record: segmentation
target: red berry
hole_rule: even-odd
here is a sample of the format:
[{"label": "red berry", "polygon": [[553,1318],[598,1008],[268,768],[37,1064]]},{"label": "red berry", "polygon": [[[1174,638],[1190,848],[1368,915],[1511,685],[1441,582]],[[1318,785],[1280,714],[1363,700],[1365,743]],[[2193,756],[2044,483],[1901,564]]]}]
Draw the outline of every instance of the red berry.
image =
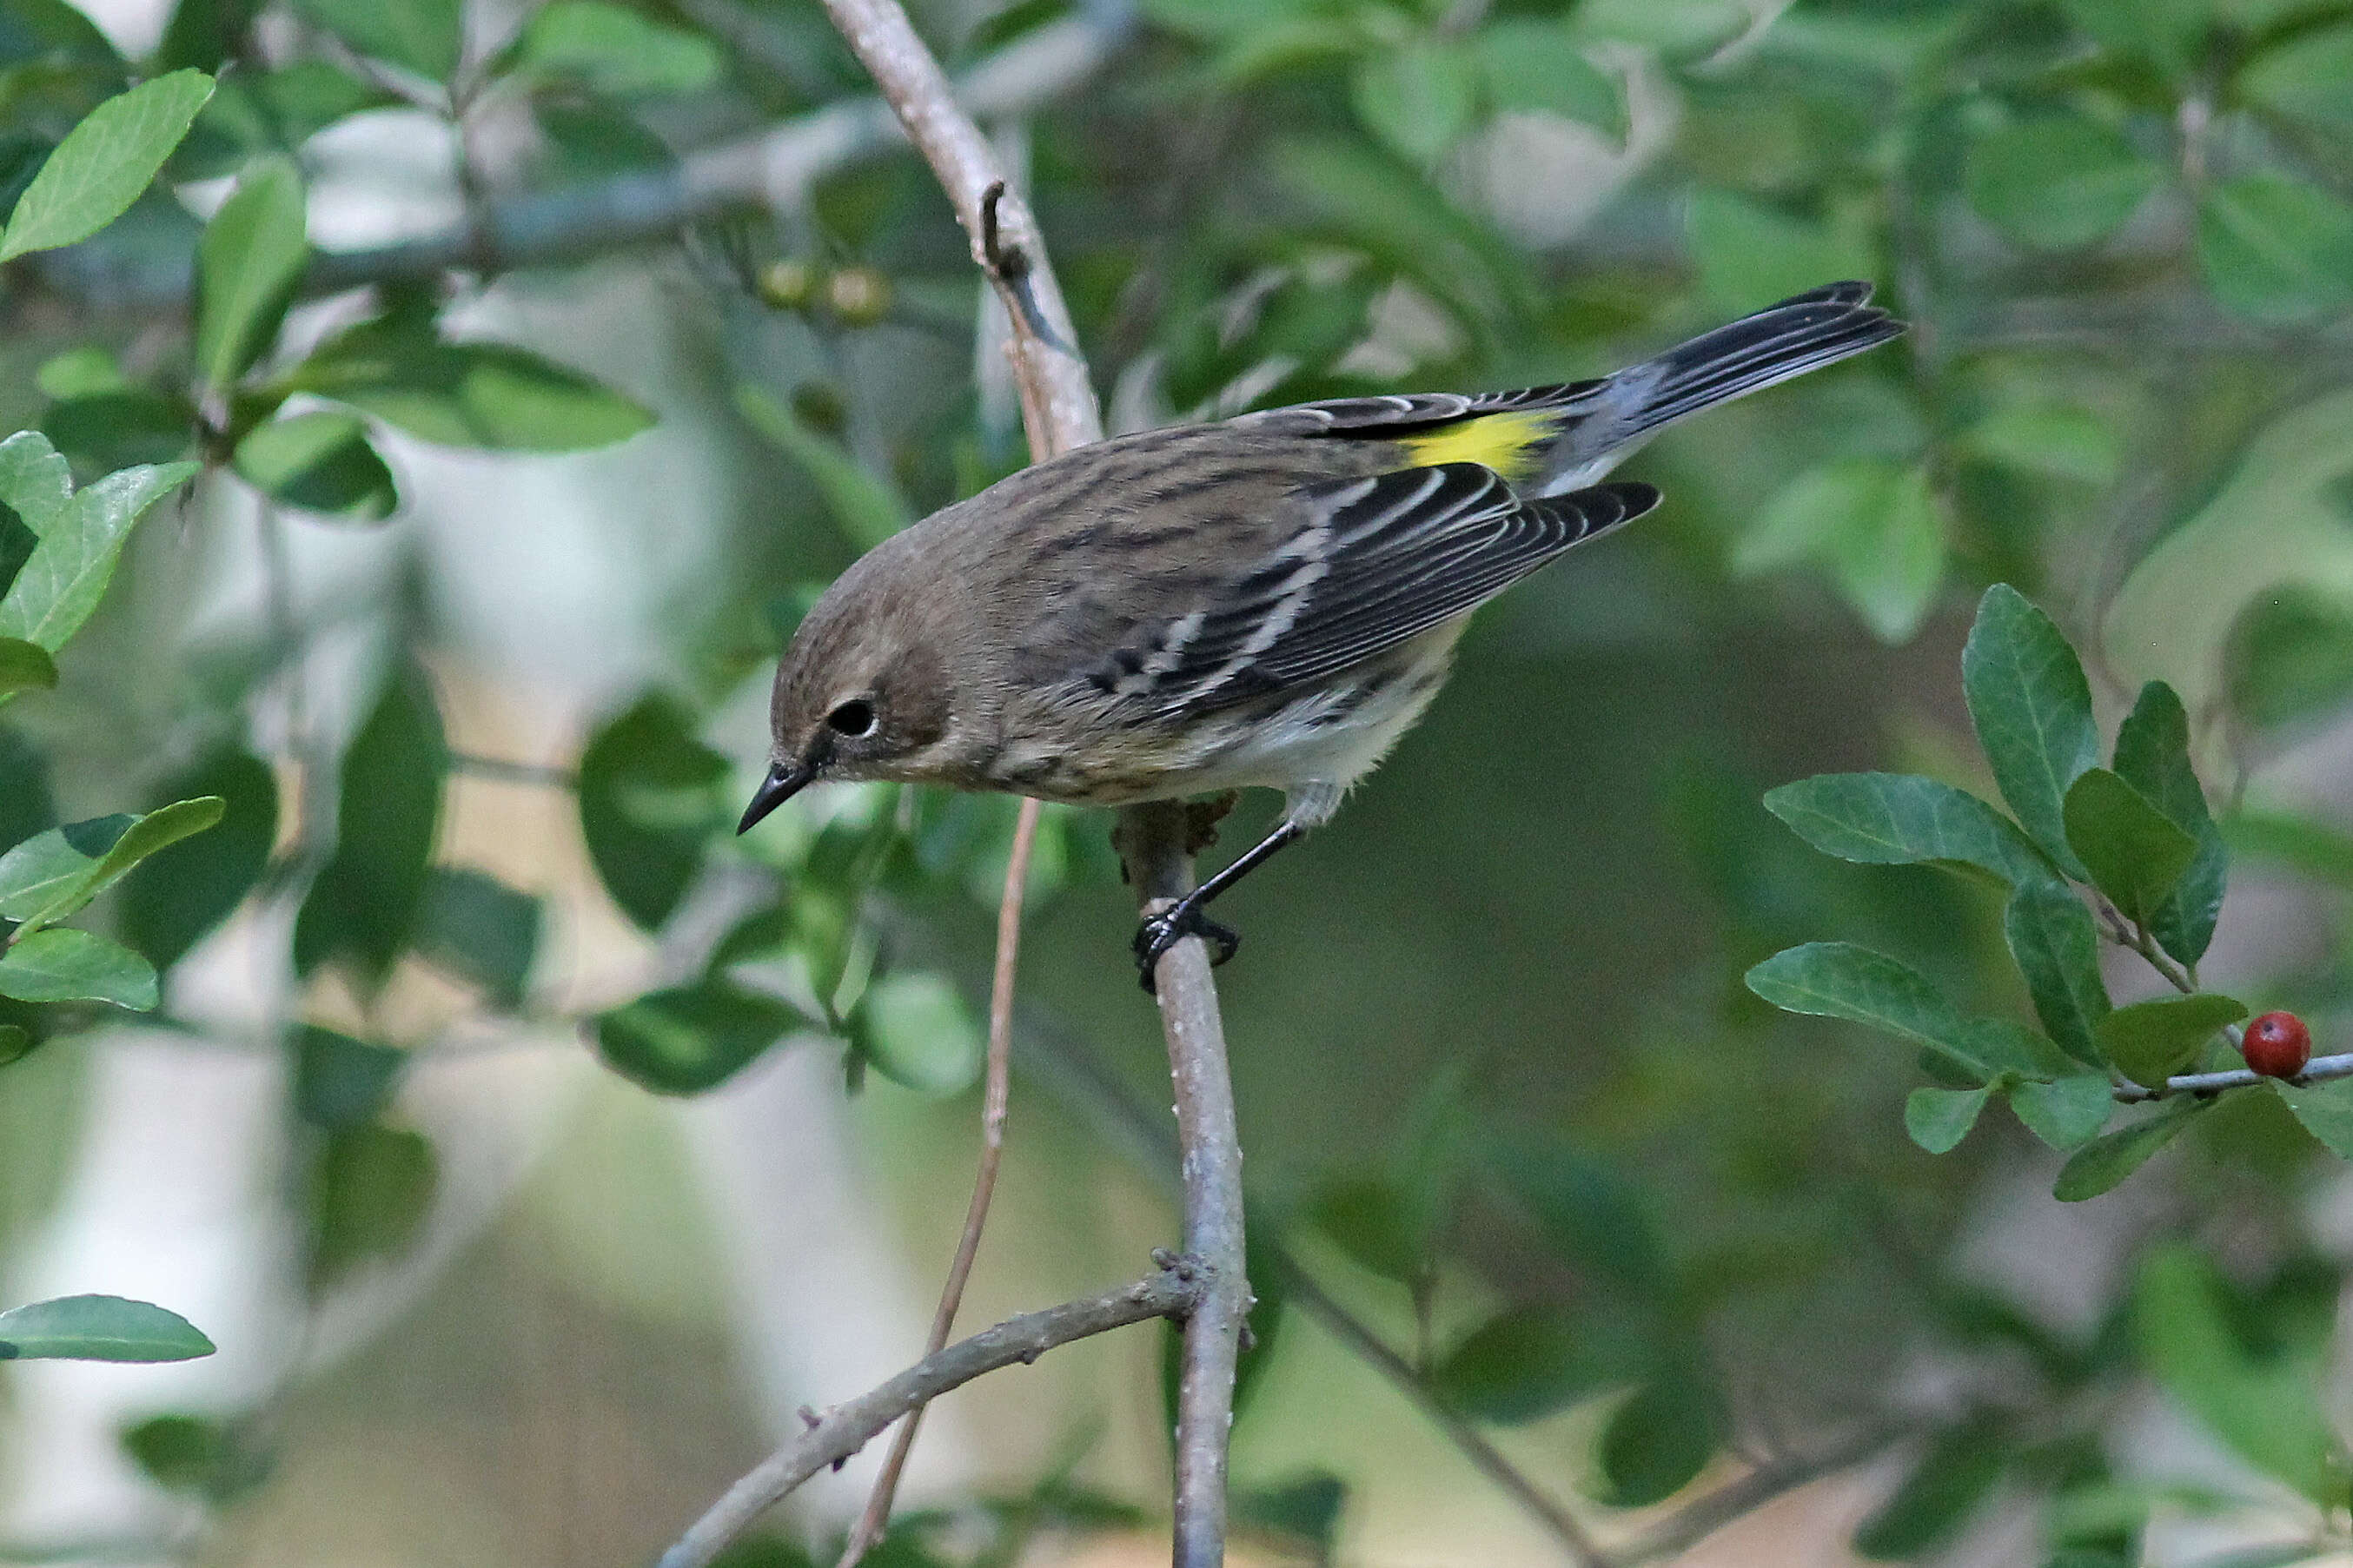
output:
[{"label": "red berry", "polygon": [[2295,1077],[2305,1069],[2311,1058],[2310,1032],[2303,1020],[2293,1013],[2273,1012],[2260,1016],[2246,1026],[2241,1050],[2249,1068],[2259,1075],[2285,1079]]}]

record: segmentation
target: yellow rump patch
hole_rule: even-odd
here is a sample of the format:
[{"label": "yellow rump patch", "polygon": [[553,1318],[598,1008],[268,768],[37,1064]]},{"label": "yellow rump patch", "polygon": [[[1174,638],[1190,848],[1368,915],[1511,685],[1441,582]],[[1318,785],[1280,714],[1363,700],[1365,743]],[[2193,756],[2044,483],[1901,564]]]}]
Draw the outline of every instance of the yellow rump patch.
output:
[{"label": "yellow rump patch", "polygon": [[1543,447],[1558,433],[1556,419],[1542,411],[1516,411],[1473,417],[1404,441],[1418,466],[1432,467],[1459,462],[1481,463],[1514,483],[1533,476],[1539,467]]}]

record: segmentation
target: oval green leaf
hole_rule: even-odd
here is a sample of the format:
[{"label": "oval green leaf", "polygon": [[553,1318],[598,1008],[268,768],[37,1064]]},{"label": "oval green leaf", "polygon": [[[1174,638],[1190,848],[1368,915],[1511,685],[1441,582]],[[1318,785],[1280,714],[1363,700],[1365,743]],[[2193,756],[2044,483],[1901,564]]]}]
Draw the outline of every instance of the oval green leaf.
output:
[{"label": "oval green leaf", "polygon": [[2187,1066],[2221,1027],[2248,1016],[2245,1005],[2233,998],[2211,992],[2164,997],[2117,1009],[2100,1021],[2096,1036],[2108,1060],[2128,1078],[2147,1088],[2161,1088],[2166,1079]]},{"label": "oval green leaf", "polygon": [[2104,1064],[2094,1032],[2112,1007],[2099,967],[2100,939],[2089,910],[2072,889],[2053,879],[2021,881],[2004,910],[2004,934],[2014,960],[2027,984],[2031,1003],[2050,1037],[2070,1056],[2088,1067]]},{"label": "oval green leaf", "polygon": [[208,221],[197,250],[197,303],[195,350],[195,368],[206,384],[218,391],[231,386],[271,345],[295,291],[308,257],[305,193],[299,170],[290,158],[260,160]]},{"label": "oval green leaf", "polygon": [[2069,841],[2096,885],[2131,922],[2145,924],[2170,895],[2197,852],[2197,841],[2166,817],[2148,800],[2111,770],[2093,768],[2081,774],[2069,788],[2062,809]]},{"label": "oval green leaf", "polygon": [[0,240],[0,263],[30,252],[76,244],[112,221],[136,200],[185,136],[196,113],[214,90],[213,79],[198,71],[184,68],[139,85],[100,104],[70,132],[49,156],[17,201]]},{"label": "oval green leaf", "polygon": [[1991,1091],[1989,1086],[1968,1089],[1952,1089],[1926,1087],[1913,1089],[1907,1097],[1903,1116],[1907,1133],[1915,1144],[1931,1154],[1944,1154],[1958,1145],[1973,1128]]},{"label": "oval green leaf", "polygon": [[2225,308],[2260,321],[2291,322],[2316,320],[2353,305],[2353,207],[2322,188],[2278,174],[2258,173],[2210,186],[2201,198],[2198,214],[2197,253],[2210,288]]},{"label": "oval green leaf", "polygon": [[151,1011],[158,1003],[157,974],[143,958],[106,939],[79,929],[51,928],[20,939],[0,954],[0,994],[28,1002],[94,1001],[109,1003],[135,1011]]},{"label": "oval green leaf", "polygon": [[2045,1066],[2021,1047],[2013,1047],[2008,1034],[1976,1027],[1926,978],[1894,959],[1850,943],[1817,942],[1784,951],[1749,969],[1744,979],[1750,990],[1767,1002],[1788,1012],[1839,1018],[1873,1026],[1930,1052],[1980,1084],[2007,1070],[2042,1076]]},{"label": "oval green leaf", "polygon": [[851,1022],[852,1035],[876,1069],[901,1086],[924,1093],[944,1096],[961,1092],[979,1076],[986,1042],[962,996],[942,975],[922,973],[896,973],[874,982],[862,997]]},{"label": "oval green leaf", "polygon": [[0,1359],[67,1359],[127,1363],[164,1363],[196,1359],[216,1352],[209,1339],[180,1315],[149,1303],[107,1295],[79,1295],[28,1304],[0,1312]]},{"label": "oval green leaf", "polygon": [[1764,805],[1814,847],[1841,859],[1870,864],[1937,863],[1978,868],[2007,882],[2049,881],[2057,870],[2010,819],[1974,795],[1938,781],[1909,774],[1866,773],[1820,775],[1778,787],[1765,795]]},{"label": "oval green leaf", "polygon": [[2063,1166],[2054,1184],[2053,1196],[2063,1202],[2084,1201],[2112,1190],[2174,1139],[2207,1102],[2192,1099],[2178,1099],[2166,1102],[2155,1114],[2098,1137],[2077,1151]]},{"label": "oval green leaf", "polygon": [[2066,793],[2077,777],[2098,763],[2100,739],[2094,718],[2089,686],[2074,651],[2049,617],[2007,584],[1996,584],[1984,594],[1962,657],[1963,685],[1971,719],[2001,794],[2030,837],[2071,877],[2088,876],[2067,842],[2063,807]]},{"label": "oval green leaf", "polygon": [[368,440],[364,421],[349,412],[318,410],[281,417],[258,426],[238,443],[233,460],[237,472],[261,491],[286,505],[326,515],[374,522],[388,516],[398,508],[399,497],[392,474]]},{"label": "oval green leaf", "polygon": [[2124,223],[2161,183],[2162,170],[2136,153],[2117,131],[2071,114],[2021,120],[1978,141],[1969,150],[1965,184],[1972,206],[2009,237],[2034,249],[2076,249],[2102,239]]},{"label": "oval green leaf", "polygon": [[597,1016],[592,1024],[599,1055],[617,1072],[645,1088],[661,1094],[693,1094],[717,1087],[789,1033],[804,1026],[799,1013],[781,1001],[715,980],[699,985],[650,994]]}]

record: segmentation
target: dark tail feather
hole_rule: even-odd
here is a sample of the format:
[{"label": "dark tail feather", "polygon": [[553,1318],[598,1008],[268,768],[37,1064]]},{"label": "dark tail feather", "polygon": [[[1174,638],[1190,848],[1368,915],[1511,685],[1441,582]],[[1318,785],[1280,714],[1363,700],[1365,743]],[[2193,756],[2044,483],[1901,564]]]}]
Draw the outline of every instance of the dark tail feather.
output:
[{"label": "dark tail feather", "polygon": [[1867,303],[1873,289],[1866,281],[1842,281],[1801,294],[1692,339],[1612,380],[1638,384],[1637,376],[1655,375],[1639,406],[1624,411],[1623,438],[1630,438],[1710,406],[1853,355],[1902,334],[1905,325]]}]

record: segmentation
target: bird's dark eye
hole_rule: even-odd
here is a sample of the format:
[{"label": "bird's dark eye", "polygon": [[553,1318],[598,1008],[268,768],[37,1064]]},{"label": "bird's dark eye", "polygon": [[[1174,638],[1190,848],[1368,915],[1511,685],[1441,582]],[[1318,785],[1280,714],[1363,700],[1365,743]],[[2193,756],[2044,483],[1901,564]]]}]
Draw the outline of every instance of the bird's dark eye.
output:
[{"label": "bird's dark eye", "polygon": [[828,728],[840,734],[851,737],[861,737],[871,732],[874,727],[875,714],[871,704],[862,700],[854,700],[841,704],[828,714],[825,721]]}]

